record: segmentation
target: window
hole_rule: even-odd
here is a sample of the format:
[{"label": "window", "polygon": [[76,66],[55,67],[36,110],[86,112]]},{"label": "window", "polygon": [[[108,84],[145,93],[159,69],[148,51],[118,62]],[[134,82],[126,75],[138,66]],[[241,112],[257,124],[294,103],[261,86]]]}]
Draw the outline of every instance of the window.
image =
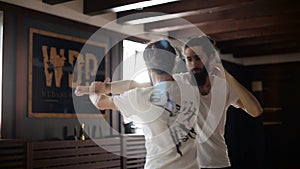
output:
[{"label": "window", "polygon": [[[146,46],[146,44],[144,44],[128,40],[124,40],[123,43],[123,80],[134,80],[141,83],[150,82],[150,78],[149,78],[145,63],[144,64],[143,56],[143,52]],[[134,124],[130,127],[132,127],[136,134],[143,134],[141,127],[137,124],[132,123]],[[124,123],[129,123],[130,121],[126,119],[124,119]]]},{"label": "window", "polygon": [[146,44],[139,43],[134,41],[124,40],[123,43],[123,79],[126,80],[134,80],[141,83],[148,82],[150,82],[145,63],[144,62],[142,54],[146,46]]},{"label": "window", "polygon": [[3,44],[3,13],[4,12],[0,11],[0,139],[2,136],[1,137],[2,130],[1,132],[2,122],[2,69],[3,69],[2,65],[2,61],[3,55],[2,54],[3,48],[2,50]]}]

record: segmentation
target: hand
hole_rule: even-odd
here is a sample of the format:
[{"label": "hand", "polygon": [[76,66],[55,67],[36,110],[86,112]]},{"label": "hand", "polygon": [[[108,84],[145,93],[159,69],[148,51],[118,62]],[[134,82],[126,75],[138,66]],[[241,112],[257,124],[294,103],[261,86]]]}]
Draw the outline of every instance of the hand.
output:
[{"label": "hand", "polygon": [[106,78],[104,82],[92,82],[90,86],[77,86],[75,91],[75,95],[78,96],[83,96],[85,94],[91,94],[95,93],[100,95],[105,94],[107,83],[111,80],[108,78]]},{"label": "hand", "polygon": [[217,63],[213,64],[212,65],[210,68],[211,76],[216,76],[220,78],[225,79],[225,70],[223,66],[221,65],[223,64]]},{"label": "hand", "polygon": [[89,94],[90,88],[90,86],[77,86],[74,93],[75,93],[76,96],[83,96],[85,94]]},{"label": "hand", "polygon": [[110,80],[111,79],[107,77],[103,82],[97,81],[92,82],[90,86],[89,92],[92,93],[96,93],[100,95],[105,94],[106,94],[106,90],[107,84]]}]

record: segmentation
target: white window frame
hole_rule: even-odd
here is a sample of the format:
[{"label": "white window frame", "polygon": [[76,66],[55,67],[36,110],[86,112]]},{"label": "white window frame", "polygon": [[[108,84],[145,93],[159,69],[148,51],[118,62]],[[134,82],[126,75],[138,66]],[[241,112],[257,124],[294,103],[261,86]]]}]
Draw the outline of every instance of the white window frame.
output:
[{"label": "white window frame", "polygon": [[2,81],[3,75],[2,77],[3,63],[3,11],[0,11],[0,138],[2,138],[2,134],[1,136],[2,130],[2,102]]}]

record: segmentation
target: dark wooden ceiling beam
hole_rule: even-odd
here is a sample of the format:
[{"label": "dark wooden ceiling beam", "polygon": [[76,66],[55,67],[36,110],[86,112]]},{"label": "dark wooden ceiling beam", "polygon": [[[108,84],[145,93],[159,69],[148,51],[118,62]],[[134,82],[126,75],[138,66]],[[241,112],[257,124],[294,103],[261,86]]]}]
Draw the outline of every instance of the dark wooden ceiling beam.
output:
[{"label": "dark wooden ceiling beam", "polygon": [[244,58],[248,57],[263,56],[267,56],[276,55],[285,54],[300,53],[300,48],[295,48],[287,49],[289,48],[286,48],[282,49],[277,49],[273,50],[275,49],[268,51],[267,50],[261,51],[255,51],[247,53],[233,53],[234,58]]},{"label": "dark wooden ceiling beam", "polygon": [[[214,34],[207,34],[217,41],[237,40],[238,39],[251,38],[263,36],[276,35],[292,33],[296,33],[299,32],[300,24],[287,24],[285,25],[278,25],[266,27],[252,29],[235,31],[233,32],[218,33]],[[169,36],[178,39],[186,39],[198,36],[200,36],[200,29],[196,28],[189,28],[191,29],[187,29],[184,31],[174,31],[169,33]]]},{"label": "dark wooden ceiling beam", "polygon": [[181,17],[191,15],[195,15],[195,13],[204,13],[218,11],[226,9],[228,9],[230,5],[233,9],[232,5],[236,6],[241,4],[253,2],[255,0],[212,0],[208,1],[190,0],[183,0],[181,1],[180,1],[168,4],[162,4],[162,5],[145,8],[142,10],[135,10],[120,12],[117,13],[117,18],[118,23],[123,24],[133,20],[141,19],[149,17],[160,16],[166,14],[176,14],[176,17]]},{"label": "dark wooden ceiling beam", "polygon": [[198,15],[194,15],[181,18],[171,19],[167,20],[148,23],[145,24],[145,31],[164,32],[175,30],[179,28],[184,29],[182,28],[189,27],[189,23],[196,25],[200,25],[202,23],[214,21],[220,21],[230,19],[241,19],[257,17],[266,16],[270,16],[278,14],[283,14],[299,12],[300,10],[298,6],[288,3],[284,3],[279,5],[268,1],[260,1],[253,3],[247,3],[243,5],[233,7],[235,8],[218,11],[211,13],[202,13]]},{"label": "dark wooden ceiling beam", "polygon": [[214,21],[223,19],[227,19],[229,18],[224,18],[224,11],[233,10],[234,10],[238,7],[233,5],[225,9],[225,7],[221,9],[223,10],[212,12],[208,12],[210,11],[205,9],[201,10],[198,10],[196,14],[195,12],[194,15],[192,15],[185,17],[179,17],[174,19],[170,19],[162,21],[153,22],[145,24],[145,31],[161,32],[165,32],[175,30],[179,28],[183,29],[185,27],[189,27],[190,24],[194,24],[203,22]]},{"label": "dark wooden ceiling beam", "polygon": [[293,40],[283,41],[285,40],[270,43],[262,44],[256,44],[244,46],[240,46],[222,47],[218,49],[220,49],[222,53],[231,53],[235,52],[240,53],[248,51],[250,52],[253,50],[258,50],[256,51],[265,50],[272,50],[286,48],[295,48],[299,47],[300,49],[300,39],[295,39],[297,40]]},{"label": "dark wooden ceiling beam", "polygon": [[246,30],[231,32],[215,34],[211,34],[210,36],[215,40],[218,42],[222,41],[233,40],[243,39],[248,38],[252,38],[265,36],[278,35],[278,36],[286,34],[290,34],[299,33],[300,24],[289,24],[285,25],[278,25],[269,27]]},{"label": "dark wooden ceiling beam", "polygon": [[48,3],[46,4],[54,5],[67,2],[72,1],[74,0],[42,0],[43,3]]},{"label": "dark wooden ceiling beam", "polygon": [[299,42],[297,42],[298,44],[293,43],[289,44],[284,44],[280,43],[276,44],[272,44],[264,46],[255,46],[244,48],[237,50],[233,51],[232,53],[234,57],[239,58],[244,57],[259,56],[272,55],[279,54],[298,53],[300,52],[300,47]]},{"label": "dark wooden ceiling beam", "polygon": [[[212,22],[205,23],[194,25],[196,26],[207,35],[214,34],[230,32],[245,30],[274,26],[279,25],[284,25],[296,23],[300,23],[300,21],[297,14],[283,14],[285,15],[271,16],[259,17],[255,18],[251,18],[235,20],[231,19],[232,20],[227,20]],[[186,33],[193,31],[195,28],[180,29],[178,28],[177,30],[169,32],[170,35],[175,37],[182,36],[182,35],[186,37]]]},{"label": "dark wooden ceiling beam", "polygon": [[131,4],[141,2],[146,0],[109,0],[101,1],[101,4],[99,1],[95,0],[84,0],[84,14],[93,15],[101,14],[105,13],[112,12],[111,9],[113,8],[122,6]]},{"label": "dark wooden ceiling beam", "polygon": [[225,41],[221,41],[217,42],[217,47],[221,49],[229,49],[227,50],[233,49],[239,47],[251,46],[256,45],[261,45],[275,43],[279,42],[283,43],[287,43],[300,40],[300,32],[298,33],[289,34],[275,35],[265,36],[250,38],[234,40]]}]

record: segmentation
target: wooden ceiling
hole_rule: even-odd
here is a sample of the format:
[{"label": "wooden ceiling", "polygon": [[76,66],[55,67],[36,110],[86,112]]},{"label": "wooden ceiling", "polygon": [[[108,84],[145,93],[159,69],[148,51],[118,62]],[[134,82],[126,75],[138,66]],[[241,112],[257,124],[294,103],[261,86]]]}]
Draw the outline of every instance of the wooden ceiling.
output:
[{"label": "wooden ceiling", "polygon": [[[186,39],[199,35],[195,28],[196,27],[215,40],[217,46],[223,54],[232,54],[236,58],[279,54],[296,53],[300,52],[300,0],[181,0],[148,7],[141,7],[134,9],[125,8],[117,11],[118,24],[134,24],[141,19],[143,19],[144,27],[145,31],[154,32],[168,32],[171,37]],[[114,12],[113,8],[143,1],[144,0],[110,0],[104,1],[84,0],[84,14],[91,15],[97,15],[110,12]],[[44,3],[55,4],[65,2],[69,0],[43,0]],[[148,17],[155,17],[160,21],[152,21]],[[168,16],[169,19],[163,18],[163,16]]]}]

